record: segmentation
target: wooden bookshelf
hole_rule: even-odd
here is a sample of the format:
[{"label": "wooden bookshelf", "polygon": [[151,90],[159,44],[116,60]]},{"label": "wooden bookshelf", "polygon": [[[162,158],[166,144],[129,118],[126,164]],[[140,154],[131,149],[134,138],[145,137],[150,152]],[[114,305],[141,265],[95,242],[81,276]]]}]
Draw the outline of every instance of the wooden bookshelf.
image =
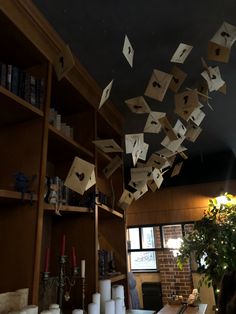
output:
[{"label": "wooden bookshelf", "polygon": [[112,209],[106,205],[102,204],[100,204],[98,205],[99,209],[103,210],[115,216],[123,219],[124,218],[124,214],[121,213],[116,210]]},{"label": "wooden bookshelf", "polygon": [[[64,212],[81,213],[90,213],[93,211],[90,208],[86,207],[81,207],[66,205],[61,205],[59,209],[59,211]],[[56,209],[55,206],[56,205],[45,203],[44,208],[45,211],[50,211],[55,212]]]},{"label": "wooden bookshelf", "polygon": [[34,192],[32,195],[32,197],[30,193],[24,193],[23,199],[22,197],[22,193],[15,191],[0,189],[0,202],[3,201],[12,201],[16,200],[27,201],[35,201],[37,200],[37,196]]}]

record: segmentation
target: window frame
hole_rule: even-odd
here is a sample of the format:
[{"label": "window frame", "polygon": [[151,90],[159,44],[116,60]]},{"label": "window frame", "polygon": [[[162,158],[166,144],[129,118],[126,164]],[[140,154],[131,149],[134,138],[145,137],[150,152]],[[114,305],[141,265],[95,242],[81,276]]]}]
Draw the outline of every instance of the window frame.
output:
[{"label": "window frame", "polygon": [[[187,221],[185,222],[175,222],[171,223],[155,224],[154,225],[150,224],[146,225],[140,225],[128,226],[127,229],[127,237],[129,241],[129,229],[131,229],[138,228],[139,240],[139,249],[131,249],[131,242],[129,247],[129,244],[128,247],[128,253],[130,256],[130,270],[135,273],[146,272],[150,273],[153,272],[159,272],[158,261],[158,251],[165,250],[172,250],[169,248],[164,247],[163,231],[163,227],[173,225],[181,225],[182,237],[186,236],[185,235],[185,225],[194,225],[194,221]],[[131,261],[131,256],[132,252],[155,252],[156,258],[156,269],[144,269],[146,268],[140,269],[136,269],[132,268]],[[153,227],[151,228],[159,227],[160,237],[160,241],[161,247],[151,248],[143,248],[142,241],[142,228],[146,228],[144,227]]]}]

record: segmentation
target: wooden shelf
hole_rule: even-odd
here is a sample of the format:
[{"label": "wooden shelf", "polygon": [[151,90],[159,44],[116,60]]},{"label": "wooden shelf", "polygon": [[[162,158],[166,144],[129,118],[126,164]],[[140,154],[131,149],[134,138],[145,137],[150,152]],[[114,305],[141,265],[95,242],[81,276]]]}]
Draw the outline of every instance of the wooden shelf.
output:
[{"label": "wooden shelf", "polygon": [[125,216],[121,213],[108,207],[108,206],[103,204],[99,204],[98,206],[99,208],[104,210],[110,213],[111,213],[111,214],[123,219],[124,217]]},{"label": "wooden shelf", "polygon": [[[67,212],[84,213],[90,213],[92,212],[90,208],[86,207],[81,207],[65,205],[62,205],[60,211]],[[52,204],[45,203],[44,206],[44,210],[49,211],[55,211],[55,206]]]},{"label": "wooden shelf", "polygon": [[1,86],[0,87],[0,101],[1,99],[0,108],[0,122],[1,126],[9,125],[34,119],[36,118],[43,117],[43,111],[32,105],[23,99],[14,94],[8,90]]},{"label": "wooden shelf", "polygon": [[109,275],[98,278],[101,280],[102,279],[110,279],[112,284],[113,283],[114,283],[118,281],[126,279],[126,275],[124,274],[121,274],[117,275]]},{"label": "wooden shelf", "polygon": [[[3,201],[22,200],[22,194],[20,192],[8,190],[0,189],[0,200]],[[26,193],[25,192],[23,201],[30,201],[31,199],[31,195],[30,193]],[[35,201],[37,200],[37,196],[34,192],[32,200]]]},{"label": "wooden shelf", "polygon": [[81,157],[88,157],[93,158],[94,154],[71,138],[66,136],[59,131],[54,127],[51,125],[48,126],[49,130],[49,157],[55,158],[57,160],[62,160],[68,157],[68,154],[70,154],[74,157],[76,155],[80,154]]}]

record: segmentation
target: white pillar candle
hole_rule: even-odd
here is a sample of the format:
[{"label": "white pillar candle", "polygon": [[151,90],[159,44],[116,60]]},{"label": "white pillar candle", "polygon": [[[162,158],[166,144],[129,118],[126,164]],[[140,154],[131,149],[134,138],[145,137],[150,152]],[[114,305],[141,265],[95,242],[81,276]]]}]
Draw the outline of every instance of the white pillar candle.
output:
[{"label": "white pillar candle", "polygon": [[105,304],[105,314],[115,314],[115,301],[113,300],[108,300],[110,301],[106,301]]},{"label": "white pillar candle", "polygon": [[95,303],[91,303],[89,304],[88,305],[88,314],[99,314],[97,310],[97,304]]},{"label": "white pillar candle", "polygon": [[123,306],[125,305],[124,300],[124,286],[122,285],[113,285],[112,288],[112,299],[115,300],[117,298],[119,298],[123,300]]},{"label": "white pillar candle", "polygon": [[49,306],[49,310],[50,310],[52,314],[60,314],[60,309],[59,304],[50,304]]},{"label": "white pillar candle", "polygon": [[72,312],[72,314],[83,314],[83,310],[81,309],[74,309]]},{"label": "white pillar candle", "polygon": [[81,260],[81,278],[85,278],[85,260]]},{"label": "white pillar candle", "polygon": [[115,314],[123,314],[123,299],[119,298],[117,298],[113,301],[115,301]]},{"label": "white pillar candle", "polygon": [[22,309],[28,314],[38,314],[38,306],[36,305],[27,305],[29,306],[26,306]]},{"label": "white pillar candle", "polygon": [[123,308],[122,314],[126,314],[126,307],[124,305]]},{"label": "white pillar candle", "polygon": [[101,297],[100,302],[100,306],[101,314],[104,314],[105,310],[105,302],[110,300],[111,298],[111,281],[110,279],[106,279],[104,280],[100,280],[99,283],[99,290]]},{"label": "white pillar candle", "polygon": [[92,296],[92,302],[96,304],[97,306],[97,308],[98,314],[100,314],[100,300],[101,296],[100,293],[94,293]]}]

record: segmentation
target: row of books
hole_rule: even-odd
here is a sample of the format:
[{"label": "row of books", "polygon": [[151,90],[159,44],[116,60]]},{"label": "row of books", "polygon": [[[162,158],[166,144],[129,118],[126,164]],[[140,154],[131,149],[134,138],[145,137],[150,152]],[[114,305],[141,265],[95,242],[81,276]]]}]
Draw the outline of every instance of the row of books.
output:
[{"label": "row of books", "polygon": [[63,134],[68,137],[71,137],[73,140],[73,128],[68,125],[64,122],[62,122],[62,118],[61,114],[58,113],[54,108],[50,108],[49,121],[50,124],[52,125],[59,131]]},{"label": "row of books", "polygon": [[37,108],[41,109],[44,102],[45,92],[45,78],[37,78],[26,71],[23,70],[14,65],[0,62],[0,82],[1,86],[2,86],[10,91],[28,102]]}]

